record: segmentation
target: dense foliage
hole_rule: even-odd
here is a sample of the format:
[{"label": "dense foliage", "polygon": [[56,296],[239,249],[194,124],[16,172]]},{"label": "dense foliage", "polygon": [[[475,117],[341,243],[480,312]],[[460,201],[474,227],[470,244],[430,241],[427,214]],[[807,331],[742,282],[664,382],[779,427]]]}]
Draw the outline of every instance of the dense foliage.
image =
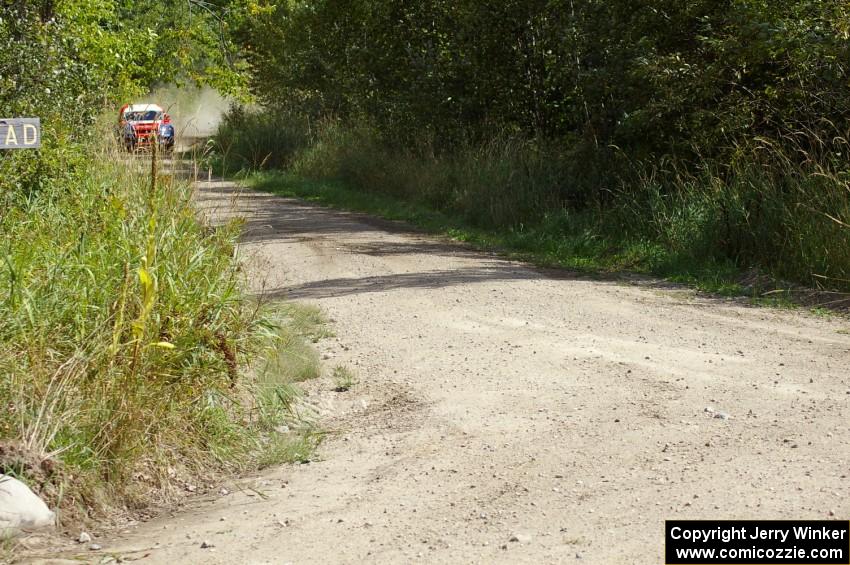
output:
[{"label": "dense foliage", "polygon": [[[502,0],[498,2],[361,0],[343,3],[322,0],[250,3],[239,24],[239,37],[252,70],[251,88],[266,109],[261,118],[234,111],[222,132],[222,145],[231,161],[253,166],[283,164],[341,179],[360,190],[391,194],[464,216],[478,226],[514,231],[567,211],[588,213],[591,236],[621,247],[623,237],[697,261],[708,258],[811,284],[847,288],[850,277],[850,201],[848,155],[850,113],[850,5],[842,0]],[[307,142],[292,133],[305,120]]]},{"label": "dense foliage", "polygon": [[359,0],[352,2],[278,2],[257,11],[245,30],[245,43],[255,72],[254,89],[265,104],[278,107],[298,102],[319,111],[347,115],[362,112],[397,134],[427,130],[442,134],[488,121],[545,137],[576,135],[600,145],[613,144],[641,151],[697,150],[715,152],[743,138],[805,128],[833,133],[847,127],[850,99],[847,95],[850,55],[850,5],[840,0],[809,1],[801,0],[644,0],[639,2],[602,0],[507,0],[491,3],[432,0],[413,2]]}]

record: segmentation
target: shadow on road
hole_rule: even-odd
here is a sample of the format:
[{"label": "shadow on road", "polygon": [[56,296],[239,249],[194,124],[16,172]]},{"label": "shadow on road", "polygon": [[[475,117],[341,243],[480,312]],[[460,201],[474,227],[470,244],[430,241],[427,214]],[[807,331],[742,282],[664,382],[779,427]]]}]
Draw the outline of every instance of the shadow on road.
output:
[{"label": "shadow on road", "polygon": [[318,299],[345,296],[366,293],[391,291],[397,289],[409,289],[413,288],[434,289],[464,284],[492,282],[499,280],[530,280],[544,278],[539,274],[527,269],[490,267],[450,270],[442,270],[395,274],[357,278],[337,278],[268,290],[262,294],[267,299],[283,298],[288,299]]},{"label": "shadow on road", "polygon": [[[434,241],[436,236],[404,223],[378,218],[364,214],[326,208],[293,198],[287,198],[260,192],[252,192],[250,203],[240,198],[233,199],[235,189],[225,186],[212,185],[203,189],[206,210],[225,209],[230,216],[242,217],[245,221],[241,238],[244,243],[259,244],[270,242],[300,241],[344,234],[354,235],[374,232],[415,235],[427,235],[428,239],[384,242],[365,241],[361,243],[339,243],[342,251],[373,256],[385,256],[411,254],[436,254],[452,256],[486,256],[488,252],[483,252],[463,243]],[[281,200],[287,200],[288,206],[280,207]]]}]

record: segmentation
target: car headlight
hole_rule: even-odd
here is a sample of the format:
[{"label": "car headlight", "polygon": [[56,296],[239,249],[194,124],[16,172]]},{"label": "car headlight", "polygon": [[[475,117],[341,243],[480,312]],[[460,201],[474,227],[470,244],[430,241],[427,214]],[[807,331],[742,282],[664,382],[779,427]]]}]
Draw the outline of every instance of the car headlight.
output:
[{"label": "car headlight", "polygon": [[169,125],[161,125],[159,131],[159,135],[166,138],[173,137],[174,133],[173,126]]}]

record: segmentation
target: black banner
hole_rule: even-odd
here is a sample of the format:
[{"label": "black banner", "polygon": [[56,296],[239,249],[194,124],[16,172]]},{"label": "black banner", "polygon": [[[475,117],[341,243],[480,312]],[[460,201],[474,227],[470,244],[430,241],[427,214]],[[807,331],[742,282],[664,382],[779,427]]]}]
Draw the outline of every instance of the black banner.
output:
[{"label": "black banner", "polygon": [[667,521],[665,535],[665,561],[667,565],[710,565],[717,564],[740,565],[850,565],[850,522],[844,521]]}]

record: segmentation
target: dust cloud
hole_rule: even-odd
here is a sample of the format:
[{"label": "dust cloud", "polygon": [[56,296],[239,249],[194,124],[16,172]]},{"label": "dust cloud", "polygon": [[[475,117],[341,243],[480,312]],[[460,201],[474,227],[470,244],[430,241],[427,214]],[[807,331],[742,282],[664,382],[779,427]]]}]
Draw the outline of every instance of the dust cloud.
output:
[{"label": "dust cloud", "polygon": [[216,91],[208,87],[198,88],[179,88],[175,86],[165,86],[154,89],[151,94],[139,100],[138,103],[152,103],[160,105],[171,117],[179,138],[194,138],[209,137],[214,135],[223,116],[230,104],[229,100]]}]

